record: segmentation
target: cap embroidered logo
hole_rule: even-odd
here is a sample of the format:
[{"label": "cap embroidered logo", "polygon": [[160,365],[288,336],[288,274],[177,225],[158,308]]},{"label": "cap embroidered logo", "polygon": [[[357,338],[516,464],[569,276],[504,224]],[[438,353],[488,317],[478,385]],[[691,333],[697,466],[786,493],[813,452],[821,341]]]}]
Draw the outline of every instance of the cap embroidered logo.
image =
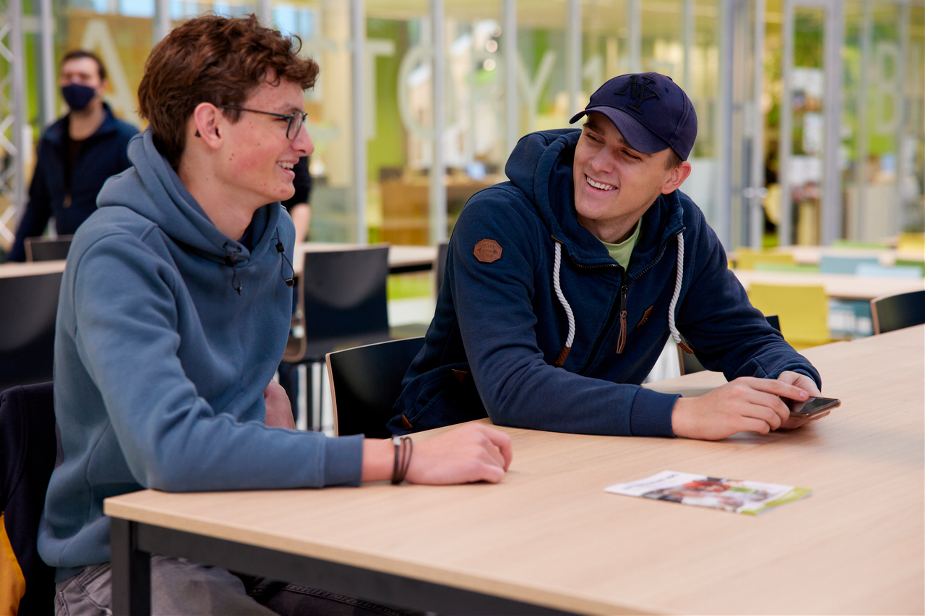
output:
[{"label": "cap embroidered logo", "polygon": [[630,90],[631,103],[626,107],[641,114],[643,113],[638,107],[647,100],[653,98],[661,99],[657,92],[648,86],[649,84],[656,83],[654,79],[641,75],[632,75],[630,79],[620,90],[615,92],[616,95],[627,96],[627,89]]},{"label": "cap embroidered logo", "polygon": [[498,243],[492,239],[483,239],[476,244],[473,253],[477,260],[483,263],[493,263],[501,258],[502,249]]}]

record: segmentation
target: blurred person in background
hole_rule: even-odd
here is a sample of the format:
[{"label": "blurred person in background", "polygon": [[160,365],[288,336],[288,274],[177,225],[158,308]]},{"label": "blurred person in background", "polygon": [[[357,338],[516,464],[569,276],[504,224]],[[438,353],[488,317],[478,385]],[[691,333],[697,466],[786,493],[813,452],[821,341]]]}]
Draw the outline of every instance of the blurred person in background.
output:
[{"label": "blurred person in background", "polygon": [[105,67],[97,55],[85,50],[74,50],[67,53],[62,60],[59,81],[62,95],[70,111],[50,126],[43,134],[38,146],[37,162],[29,191],[29,198],[9,256],[9,261],[25,261],[24,238],[42,235],[53,216],[57,235],[73,235],[77,229],[96,209],[96,198],[106,180],[131,166],[127,154],[127,143],[138,131],[136,127],[116,118],[102,97],[107,85]]}]

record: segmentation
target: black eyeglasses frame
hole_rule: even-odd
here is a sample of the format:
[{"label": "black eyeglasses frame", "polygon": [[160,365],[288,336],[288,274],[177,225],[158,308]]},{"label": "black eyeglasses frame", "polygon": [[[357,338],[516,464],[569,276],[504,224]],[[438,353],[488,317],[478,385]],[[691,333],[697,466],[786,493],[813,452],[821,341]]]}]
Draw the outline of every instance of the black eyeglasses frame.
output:
[{"label": "black eyeglasses frame", "polygon": [[[255,113],[288,119],[286,134],[287,139],[294,141],[297,137],[307,117],[307,112],[296,111],[290,114],[282,114],[229,105],[222,105],[222,108],[228,109]],[[295,129],[293,132],[293,126],[295,122]]]}]

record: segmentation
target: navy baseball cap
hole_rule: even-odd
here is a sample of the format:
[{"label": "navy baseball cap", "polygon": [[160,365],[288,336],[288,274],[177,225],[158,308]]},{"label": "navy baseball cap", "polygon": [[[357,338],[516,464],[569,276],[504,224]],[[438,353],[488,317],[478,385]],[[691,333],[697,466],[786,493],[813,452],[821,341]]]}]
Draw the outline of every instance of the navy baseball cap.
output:
[{"label": "navy baseball cap", "polygon": [[670,148],[683,160],[687,160],[695,141],[697,130],[697,117],[691,101],[681,88],[668,77],[654,72],[622,75],[609,80],[594,93],[585,109],[569,120],[571,124],[591,112],[601,113],[610,119],[630,146],[639,152],[651,154]]}]

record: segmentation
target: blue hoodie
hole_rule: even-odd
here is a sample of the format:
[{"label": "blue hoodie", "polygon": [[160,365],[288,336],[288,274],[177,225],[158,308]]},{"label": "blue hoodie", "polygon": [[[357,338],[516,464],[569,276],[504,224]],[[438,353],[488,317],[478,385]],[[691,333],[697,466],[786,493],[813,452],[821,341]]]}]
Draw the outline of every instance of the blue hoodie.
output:
[{"label": "blue hoodie", "polygon": [[173,491],[275,489],[359,483],[363,437],[328,439],[320,434],[266,427],[263,391],[272,378],[285,348],[290,321],[291,291],[282,277],[292,273],[275,246],[279,240],[289,256],[293,253],[294,227],[278,202],[260,208],[252,218],[249,246],[226,237],[214,226],[155,147],[149,130],[130,141],[129,154],[133,167],[107,181],[100,195],[99,208],[78,230],[69,253],[59,300],[55,356],[56,418],[60,429],[63,462],[51,476],[38,548],[45,563],[58,567],[57,580],[63,580],[87,565],[109,561],[109,523],[102,506],[104,498],[146,488]]},{"label": "blue hoodie", "polygon": [[[746,293],[729,269],[723,248],[698,207],[680,191],[660,196],[643,216],[640,235],[626,271],[614,261],[600,241],[578,223],[574,206],[572,164],[580,130],[567,129],[529,134],[519,141],[506,166],[508,181],[474,194],[458,219],[448,250],[445,279],[423,348],[408,370],[389,427],[395,434],[423,430],[488,416],[495,424],[563,432],[612,435],[673,436],[670,417],[677,397],[638,387],[654,365],[670,334],[683,336],[707,368],[722,371],[728,379],[746,376],[774,378],[787,369],[805,374],[821,385],[819,374],[806,359],[795,352],[748,301]],[[492,240],[500,250],[485,251],[483,240]]]}]

